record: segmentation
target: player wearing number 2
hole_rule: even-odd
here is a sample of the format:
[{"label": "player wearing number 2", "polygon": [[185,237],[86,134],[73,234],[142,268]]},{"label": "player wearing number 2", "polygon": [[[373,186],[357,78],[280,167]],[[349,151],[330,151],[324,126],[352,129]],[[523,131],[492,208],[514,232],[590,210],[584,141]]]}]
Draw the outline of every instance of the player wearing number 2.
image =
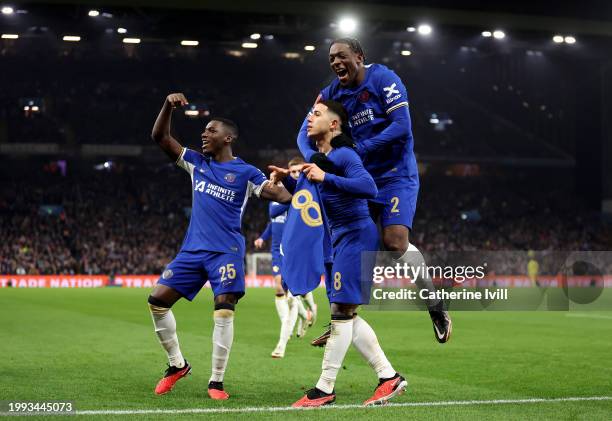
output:
[{"label": "player wearing number 2", "polygon": [[[394,370],[380,347],[376,335],[368,323],[355,313],[359,304],[368,303],[372,279],[361,275],[371,273],[374,259],[363,256],[366,261],[362,269],[362,252],[376,252],[379,243],[377,229],[370,216],[367,200],[376,197],[377,189],[373,178],[365,169],[358,155],[351,147],[334,147],[346,140],[341,128],[347,118],[346,112],[340,103],[328,100],[317,103],[308,119],[307,129],[309,138],[314,141],[319,151],[315,160],[320,164],[305,164],[303,171],[309,180],[318,184],[321,198],[331,233],[333,263],[326,276],[326,286],[331,312],[331,334],[325,346],[321,375],[315,387],[307,392],[305,396],[293,404],[294,407],[315,407],[329,404],[335,401],[334,387],[337,375],[351,342],[375,371],[379,379],[374,395],[365,401],[365,405],[381,404],[403,392],[407,384],[406,380]],[[273,181],[284,174],[279,168],[271,167]],[[294,188],[290,178],[285,177],[284,181],[290,191]],[[301,193],[295,192],[295,198]]]},{"label": "player wearing number 2", "polygon": [[[356,144],[347,141],[348,146],[354,146],[366,169],[375,180],[378,190],[377,197],[369,200],[370,212],[373,219],[381,224],[383,248],[396,256],[400,262],[419,267],[425,264],[422,254],[414,245],[409,243],[409,235],[415,213],[419,186],[418,170],[414,152],[408,99],[405,87],[400,78],[386,66],[378,64],[365,64],[365,54],[358,40],[350,38],[342,38],[332,42],[329,52],[329,64],[336,77],[332,83],[321,91],[317,101],[329,99],[342,103],[349,116],[350,133]],[[451,320],[441,301],[427,301],[436,340],[442,344],[448,341],[452,331]],[[312,157],[314,149],[306,133],[306,119],[300,131],[298,146],[307,161],[316,162]],[[436,289],[426,271],[415,280],[418,287],[431,291]],[[313,341],[313,345],[324,344],[328,332]]]},{"label": "player wearing number 2", "polygon": [[178,380],[191,372],[191,367],[181,353],[176,332],[176,322],[170,307],[180,298],[193,299],[206,282],[210,282],[214,295],[214,328],[212,338],[212,373],[208,385],[208,394],[212,399],[223,400],[230,398],[223,386],[223,379],[233,340],[233,323],[235,306],[245,292],[244,267],[245,242],[240,230],[242,215],[250,194],[284,204],[292,199],[287,189],[269,182],[262,172],[232,154],[232,144],[238,137],[238,129],[232,121],[222,118],[215,118],[210,121],[201,135],[203,154],[184,148],[170,133],[172,109],[188,104],[184,94],[177,93],[168,95],[153,127],[152,138],[173,161],[191,176],[192,210],[189,226],[180,251],[173,261],[167,266],[148,299],[149,306],[156,334],[168,357],[169,367],[155,389],[155,394],[164,394],[170,391]]}]

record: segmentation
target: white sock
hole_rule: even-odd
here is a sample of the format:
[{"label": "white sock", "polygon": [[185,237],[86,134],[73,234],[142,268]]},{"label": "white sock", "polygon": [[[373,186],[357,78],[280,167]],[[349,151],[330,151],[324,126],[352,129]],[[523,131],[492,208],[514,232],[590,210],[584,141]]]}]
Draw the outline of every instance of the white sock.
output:
[{"label": "white sock", "polygon": [[223,309],[214,311],[214,327],[212,339],[213,346],[212,349],[212,373],[209,381],[222,382],[227,364],[233,340],[233,326],[234,314],[233,310]]},{"label": "white sock", "polygon": [[316,386],[320,390],[326,393],[332,393],[338,372],[341,366],[352,340],[353,320],[332,320],[331,325],[331,335],[327,341],[324,354],[322,366],[322,372]]},{"label": "white sock", "polygon": [[353,318],[353,324],[352,343],[358,351],[368,363],[373,368],[380,379],[390,378],[394,376],[396,372],[391,365],[380,346],[375,333],[369,324],[365,320],[358,316]]},{"label": "white sock", "polygon": [[283,320],[287,317],[287,315],[289,310],[288,307],[287,299],[284,295],[282,296],[276,296],[275,299],[275,304],[277,312],[282,325]]},{"label": "white sock", "polygon": [[303,296],[303,298],[306,303],[306,304],[313,313],[316,313],[316,304],[315,304],[312,292],[310,292]]},{"label": "white sock", "polygon": [[298,314],[297,301],[295,297],[288,292],[287,299],[288,308],[288,312],[287,317],[283,320],[281,328],[281,332],[279,340],[279,345],[284,348],[289,340],[295,326]]},{"label": "white sock", "polygon": [[170,308],[160,307],[149,304],[149,307],[153,322],[156,334],[162,346],[167,353],[169,364],[178,368],[183,368],[185,365],[185,361],[180,350],[178,338],[176,332],[176,322],[173,313]]},{"label": "white sock", "polygon": [[[407,250],[398,260],[403,263],[406,263],[419,271],[415,281],[416,286],[420,289],[424,289],[430,292],[435,292],[436,289],[430,276],[426,269],[425,259],[417,247],[412,244],[409,244]],[[432,299],[426,299],[425,302],[429,309],[439,304],[440,300]]]},{"label": "white sock", "polygon": [[304,303],[302,297],[297,296],[299,297],[295,297],[297,304],[298,311],[298,315],[301,319],[306,320],[308,317],[307,312],[304,306]]}]

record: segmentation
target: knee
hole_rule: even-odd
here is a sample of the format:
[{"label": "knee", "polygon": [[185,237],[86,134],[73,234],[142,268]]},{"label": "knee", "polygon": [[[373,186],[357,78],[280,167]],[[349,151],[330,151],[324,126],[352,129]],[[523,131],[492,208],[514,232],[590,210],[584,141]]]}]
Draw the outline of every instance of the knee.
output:
[{"label": "knee", "polygon": [[233,316],[238,299],[239,298],[232,294],[223,294],[215,297],[214,314],[215,317],[228,318],[233,317]]},{"label": "knee", "polygon": [[409,239],[407,230],[395,230],[391,231],[387,231],[383,233],[383,241],[385,249],[388,251],[401,253],[401,254],[405,253],[408,247]]},{"label": "knee", "polygon": [[153,311],[158,312],[165,312],[169,310],[169,309],[173,306],[162,299],[161,299],[152,295],[149,295],[148,300],[147,300],[149,308]]},{"label": "knee", "polygon": [[356,313],[357,305],[343,304],[333,303],[331,307],[331,320],[348,320],[353,318]]}]

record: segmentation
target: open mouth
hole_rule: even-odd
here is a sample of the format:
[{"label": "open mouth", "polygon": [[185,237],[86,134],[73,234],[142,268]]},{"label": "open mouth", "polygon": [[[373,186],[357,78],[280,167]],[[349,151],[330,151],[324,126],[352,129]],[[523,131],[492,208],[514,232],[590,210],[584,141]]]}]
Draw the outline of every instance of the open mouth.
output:
[{"label": "open mouth", "polygon": [[348,70],[343,68],[339,69],[336,69],[336,73],[339,79],[342,80],[346,80],[348,77]]}]

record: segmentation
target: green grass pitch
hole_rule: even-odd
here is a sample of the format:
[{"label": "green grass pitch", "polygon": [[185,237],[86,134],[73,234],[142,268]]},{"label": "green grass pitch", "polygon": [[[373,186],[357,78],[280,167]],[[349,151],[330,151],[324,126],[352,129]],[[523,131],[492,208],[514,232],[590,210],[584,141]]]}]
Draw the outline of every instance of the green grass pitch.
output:
[{"label": "green grass pitch", "polygon": [[[398,419],[612,419],[612,400],[521,403],[483,403],[410,406],[389,406],[369,409],[349,407],[304,411],[256,411],[251,409],[288,406],[315,384],[321,369],[322,350],[308,345],[308,341],[320,331],[329,318],[324,291],[318,289],[316,297],[320,310],[319,320],[304,340],[292,339],[283,360],[274,360],[269,356],[278,338],[279,323],[274,306],[273,290],[251,288],[236,310],[235,337],[225,381],[231,399],[223,403],[211,401],[205,393],[209,376],[212,324],[212,298],[210,290],[203,290],[194,302],[178,302],[174,309],[182,351],[193,366],[193,375],[181,380],[169,395],[154,396],[153,388],[165,369],[165,356],[155,337],[146,303],[149,290],[103,289],[0,289],[0,401],[74,401],[77,410],[129,410],[215,408],[251,408],[244,412],[220,413],[104,414],[76,416],[76,419],[180,419],[221,417],[245,419],[342,419],[394,417]],[[612,396],[612,312],[453,312],[454,330],[452,340],[443,346],[435,342],[427,313],[362,311],[361,315],[373,326],[390,361],[409,381],[408,392],[393,401],[398,404],[426,402]],[[337,406],[359,404],[369,397],[378,379],[355,351],[350,349],[336,384]]]}]

